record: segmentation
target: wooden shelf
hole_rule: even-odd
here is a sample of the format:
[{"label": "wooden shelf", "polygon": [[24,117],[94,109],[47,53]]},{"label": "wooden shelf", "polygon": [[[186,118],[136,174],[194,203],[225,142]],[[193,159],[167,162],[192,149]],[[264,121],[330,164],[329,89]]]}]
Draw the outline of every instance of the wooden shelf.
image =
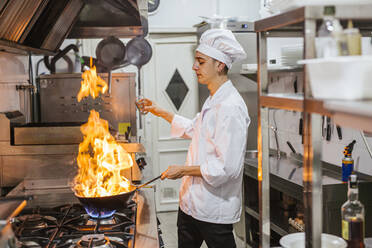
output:
[{"label": "wooden shelf", "polygon": [[324,107],[324,103],[322,100],[312,99],[306,99],[305,102],[305,106],[306,112],[310,113],[314,113],[327,116],[331,116],[332,114],[330,111],[325,108]]},{"label": "wooden shelf", "polygon": [[[299,94],[269,94],[260,97],[260,106],[265,107],[279,109],[283,109],[296,111],[303,112],[304,110],[304,103],[305,105],[305,111],[308,113],[314,113],[327,116],[332,116],[332,112],[324,107],[324,103],[322,100],[314,99],[308,99],[304,100],[303,96]],[[372,104],[371,107],[372,110]]]},{"label": "wooden shelf", "polygon": [[269,94],[260,97],[260,105],[261,107],[265,107],[279,109],[283,109],[302,112],[303,110],[303,96],[299,94]]},{"label": "wooden shelf", "polygon": [[335,123],[341,126],[349,127],[351,128],[360,129],[367,132],[372,132],[372,101],[326,101],[324,104],[325,108],[331,113]]},{"label": "wooden shelf", "polygon": [[[289,11],[273,16],[255,22],[255,31],[257,32],[270,31],[268,35],[271,36],[283,36],[286,32],[287,36],[303,36],[304,21],[310,19],[321,20],[323,17],[323,6],[306,6]],[[354,20],[354,26],[360,29],[362,33],[367,35],[372,29],[371,15],[372,9],[372,5],[368,4],[369,5],[354,5],[350,6],[346,5],[342,5],[336,6],[336,13],[335,17],[341,20],[346,20],[350,19]]]}]

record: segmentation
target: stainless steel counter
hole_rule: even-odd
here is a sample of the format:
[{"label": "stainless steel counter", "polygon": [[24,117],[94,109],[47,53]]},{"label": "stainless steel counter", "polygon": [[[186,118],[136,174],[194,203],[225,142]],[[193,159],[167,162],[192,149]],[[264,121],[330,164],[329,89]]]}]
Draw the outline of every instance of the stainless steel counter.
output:
[{"label": "stainless steel counter", "polygon": [[[270,173],[283,179],[295,184],[303,186],[302,180],[302,176],[303,170],[301,163],[288,159],[284,158],[279,160],[274,157],[269,157],[270,169]],[[329,185],[342,183],[342,181],[333,177],[338,175],[335,174],[337,173],[333,173],[333,176],[331,171],[327,171],[326,173],[323,173],[323,185]],[[257,158],[253,159],[245,159],[245,165],[252,167],[257,169],[258,163]]]},{"label": "stainless steel counter", "polygon": [[[340,210],[341,206],[347,199],[347,184],[341,181],[341,169],[334,165],[332,165],[322,162],[322,190],[323,212],[323,232],[341,236],[341,229]],[[270,173],[270,188],[276,190],[296,199],[301,204],[303,204],[303,193],[304,189],[302,179],[303,169],[300,162],[292,159],[285,158],[278,160],[274,157],[269,157]],[[369,193],[372,186],[372,181],[368,175],[360,174],[361,181],[359,183],[359,198],[364,205],[367,213],[372,211],[372,195]],[[244,172],[247,177],[257,180],[257,159],[245,159],[245,165]],[[366,214],[366,237],[372,237],[372,215]],[[274,214],[270,221],[274,224],[278,225],[284,221],[278,221]],[[258,207],[258,198],[249,200],[255,202]],[[247,207],[251,210],[255,210],[254,205]],[[280,227],[284,230],[288,223],[286,220],[286,225]],[[245,190],[250,190],[248,185]]]},{"label": "stainless steel counter", "polygon": [[137,196],[139,200],[139,204],[137,206],[137,224],[135,238],[135,244],[134,248],[142,248],[144,247],[148,248],[159,247],[159,243],[157,225],[156,212],[155,208],[154,189],[152,188],[143,188],[138,192]]},{"label": "stainless steel counter", "polygon": [[[279,160],[274,157],[269,157],[270,171],[270,186],[295,198],[302,201],[303,195],[303,169],[301,163],[294,160],[283,158]],[[337,174],[331,170],[323,169],[323,173],[322,180],[323,188],[332,185],[343,185]],[[244,173],[248,176],[252,178],[257,179],[257,169],[258,163],[257,158],[253,159],[245,159],[245,166]]]}]

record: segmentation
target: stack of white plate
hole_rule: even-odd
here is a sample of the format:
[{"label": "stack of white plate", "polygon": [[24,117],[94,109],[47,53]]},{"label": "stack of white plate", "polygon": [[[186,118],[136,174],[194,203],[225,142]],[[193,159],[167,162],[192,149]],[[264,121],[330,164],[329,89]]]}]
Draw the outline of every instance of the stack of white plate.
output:
[{"label": "stack of white plate", "polygon": [[[284,248],[305,248],[305,235],[304,231],[299,233],[294,233],[283,236],[280,240],[280,245]],[[334,235],[322,233],[321,236],[321,247],[324,248],[345,248],[348,246],[347,245],[346,241],[341,238]]]},{"label": "stack of white plate", "polygon": [[303,57],[303,44],[297,44],[293,45],[290,45],[281,47],[281,62],[282,66],[288,66],[290,67],[297,66],[297,61],[302,59]]}]

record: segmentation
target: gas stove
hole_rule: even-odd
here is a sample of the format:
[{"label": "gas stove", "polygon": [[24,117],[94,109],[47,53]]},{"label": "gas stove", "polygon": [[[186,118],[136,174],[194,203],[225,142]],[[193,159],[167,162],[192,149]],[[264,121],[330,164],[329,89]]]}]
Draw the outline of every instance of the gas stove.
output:
[{"label": "gas stove", "polygon": [[[132,200],[125,208],[119,209],[110,216],[103,218],[94,218],[88,215],[85,208],[77,201],[69,187],[61,188],[57,187],[47,190],[39,187],[46,184],[37,181],[30,184],[30,182],[25,182],[10,193],[12,197],[17,196],[32,195],[33,199],[28,201],[26,207],[18,214],[10,219],[9,224],[13,233],[13,244],[9,247],[36,248],[82,248],[86,247],[113,248],[119,248],[160,247],[159,241],[158,226],[155,210],[154,193],[154,188],[148,188],[142,189],[136,192]],[[33,189],[25,189],[25,185],[33,185]]]},{"label": "gas stove", "polygon": [[118,211],[110,217],[106,218],[92,218],[87,214],[82,206],[77,204],[69,204],[60,206],[53,208],[37,208],[27,209],[18,216],[12,219],[12,228],[16,238],[16,247],[53,247],[58,248],[71,247],[106,247],[110,248],[119,247],[132,248],[134,243],[134,238],[136,219],[136,204],[134,201],[128,208]]}]

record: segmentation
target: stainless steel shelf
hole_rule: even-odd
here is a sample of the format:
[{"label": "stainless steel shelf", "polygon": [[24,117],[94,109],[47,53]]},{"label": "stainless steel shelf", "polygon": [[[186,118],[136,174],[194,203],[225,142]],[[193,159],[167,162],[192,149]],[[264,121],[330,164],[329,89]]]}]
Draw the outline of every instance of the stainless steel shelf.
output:
[{"label": "stainless steel shelf", "polygon": [[[290,11],[257,21],[255,23],[255,31],[258,32],[269,31],[268,36],[303,36],[304,21],[309,19],[316,20],[321,20],[323,17],[323,6],[307,6],[299,8]],[[372,30],[372,22],[371,20],[372,4],[366,5],[350,5],[336,6],[336,18],[343,20],[354,19],[354,26],[361,30],[362,34],[369,35]]]},{"label": "stainless steel shelf", "polygon": [[[303,67],[284,67],[280,68],[280,67],[273,69],[272,70],[269,66],[268,71],[269,74],[274,73],[292,72],[301,72],[303,71]],[[256,82],[257,82],[257,70],[241,70],[240,73],[242,75]]]},{"label": "stainless steel shelf", "polygon": [[[283,236],[288,234],[288,232],[283,229],[279,226],[272,222],[270,224],[270,228],[275,232],[280,235]],[[254,218],[258,220],[259,220],[259,213],[258,213],[254,210],[246,206],[245,207],[245,212],[247,213]]]},{"label": "stainless steel shelf", "polygon": [[240,71],[240,75],[244,76],[251,80],[255,82],[257,82],[257,72],[250,72],[244,71]]},{"label": "stainless steel shelf", "polygon": [[248,207],[249,206],[245,206],[245,212],[252,216],[253,217],[258,220],[259,218],[259,213],[254,210],[253,209]]},{"label": "stainless steel shelf", "polygon": [[26,46],[9,41],[5,40],[0,40],[0,51],[6,51],[12,53],[20,54],[22,55],[26,55],[29,53],[37,55],[53,55],[56,53],[54,52],[49,50],[41,49],[34,48]]},{"label": "stainless steel shelf", "polygon": [[[257,169],[259,189],[260,239],[260,247],[270,247],[270,229],[267,224],[271,221],[269,204],[270,196],[269,188],[273,185],[268,152],[270,139],[267,130],[263,131],[269,119],[269,113],[268,108],[283,109],[304,112],[303,118],[304,142],[304,162],[302,170],[303,185],[302,196],[304,200],[304,221],[308,230],[314,231],[305,233],[305,247],[310,248],[321,247],[322,217],[321,213],[324,208],[322,194],[322,183],[321,154],[321,115],[334,116],[340,123],[349,124],[354,122],[356,128],[361,128],[372,133],[371,117],[359,114],[334,111],[326,108],[323,101],[310,98],[309,91],[309,78],[304,76],[303,95],[275,94],[264,95],[268,82],[268,71],[265,65],[267,60],[267,37],[303,37],[304,49],[304,59],[310,59],[315,57],[315,40],[317,32],[317,28],[322,21],[324,6],[308,6],[299,8],[271,17],[256,21],[255,28],[258,38],[258,60],[260,75],[257,82],[259,98],[258,147],[260,160]],[[336,18],[340,19],[343,24],[349,19],[353,20],[354,26],[360,29],[362,34],[370,36],[372,29],[372,4],[360,6],[356,5],[344,6],[336,6]]]}]

